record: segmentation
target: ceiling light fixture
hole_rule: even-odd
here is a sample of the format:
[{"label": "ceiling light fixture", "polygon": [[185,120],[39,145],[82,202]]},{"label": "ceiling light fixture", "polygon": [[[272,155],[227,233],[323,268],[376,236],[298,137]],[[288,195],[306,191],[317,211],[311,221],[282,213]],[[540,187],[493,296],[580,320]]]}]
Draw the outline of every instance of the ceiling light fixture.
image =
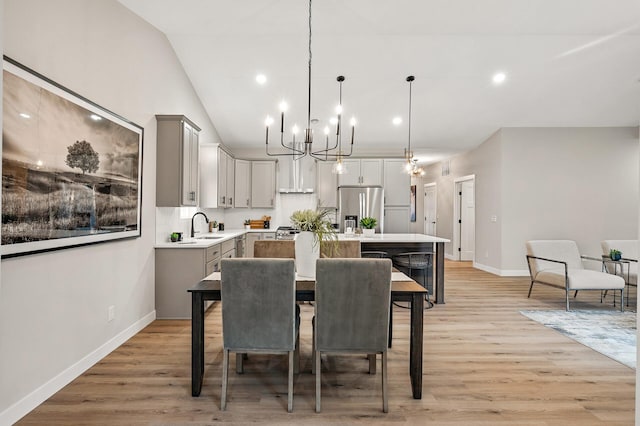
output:
[{"label": "ceiling light fixture", "polygon": [[503,83],[506,79],[506,74],[502,72],[495,73],[492,79],[494,84],[498,85]]},{"label": "ceiling light fixture", "polygon": [[287,151],[277,153],[269,152],[269,126],[275,121],[268,115],[265,121],[266,128],[265,147],[267,156],[292,156],[294,160],[304,157],[309,156],[321,161],[336,160],[336,164],[333,168],[334,173],[344,173],[345,169],[341,158],[351,156],[353,149],[355,126],[356,122],[353,117],[350,122],[351,128],[351,141],[348,154],[342,150],[342,134],[341,129],[342,113],[342,84],[345,80],[345,76],[338,76],[336,80],[339,84],[339,103],[336,109],[337,117],[333,117],[330,122],[336,127],[335,134],[335,144],[329,147],[329,136],[331,132],[327,126],[324,130],[325,138],[325,148],[313,151],[313,131],[311,127],[311,87],[312,53],[311,47],[312,31],[311,21],[312,0],[309,0],[309,12],[308,21],[309,31],[308,54],[308,90],[307,123],[304,136],[304,141],[296,140],[297,126],[293,126],[292,141],[286,144],[284,140],[285,112],[288,105],[283,101],[280,105],[280,145]]},{"label": "ceiling light fixture", "polygon": [[267,79],[267,77],[263,74],[258,74],[255,79],[258,84],[263,85],[266,83]]},{"label": "ceiling light fixture", "polygon": [[415,176],[415,173],[419,173],[416,162],[418,161],[413,158],[413,153],[411,149],[411,127],[412,105],[412,85],[415,78],[414,76],[409,76],[405,78],[409,85],[409,97],[408,120],[408,145],[404,152],[404,157],[406,161],[405,167],[405,171],[410,174]]}]

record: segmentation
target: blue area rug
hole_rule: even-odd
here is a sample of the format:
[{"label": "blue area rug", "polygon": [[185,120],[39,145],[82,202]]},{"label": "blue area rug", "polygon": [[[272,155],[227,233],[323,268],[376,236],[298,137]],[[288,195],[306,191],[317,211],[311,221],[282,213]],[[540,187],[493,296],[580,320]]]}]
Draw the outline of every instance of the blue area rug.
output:
[{"label": "blue area rug", "polygon": [[552,328],[560,333],[625,365],[634,369],[636,368],[636,312],[605,311],[592,311],[580,310],[567,312],[563,310],[541,310],[533,311],[529,310],[520,312],[525,316],[548,327]]}]

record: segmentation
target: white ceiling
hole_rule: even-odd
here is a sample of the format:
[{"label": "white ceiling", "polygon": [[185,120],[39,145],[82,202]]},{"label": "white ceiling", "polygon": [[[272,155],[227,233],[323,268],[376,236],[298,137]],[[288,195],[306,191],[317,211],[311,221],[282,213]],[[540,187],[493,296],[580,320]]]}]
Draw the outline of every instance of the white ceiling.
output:
[{"label": "white ceiling", "polygon": [[[355,150],[358,154],[381,153],[401,155],[408,138],[407,120],[409,87],[405,76],[414,75],[411,145],[422,162],[431,162],[478,145],[501,127],[572,126],[638,126],[640,115],[640,0],[314,0],[312,15],[312,118],[318,118],[323,128],[339,98],[336,76],[344,74],[343,99],[346,118],[357,118]],[[265,116],[278,117],[278,103],[285,98],[290,105],[286,126],[305,127],[307,114],[308,6],[305,0],[119,0],[124,5],[166,34],[224,143],[234,149],[263,148]],[[497,70],[508,74],[504,84],[496,87],[490,79]],[[262,87],[254,80],[257,73],[264,73],[269,81]],[[397,115],[404,117],[402,126],[393,126],[390,120]],[[277,138],[278,119],[270,132]]]}]

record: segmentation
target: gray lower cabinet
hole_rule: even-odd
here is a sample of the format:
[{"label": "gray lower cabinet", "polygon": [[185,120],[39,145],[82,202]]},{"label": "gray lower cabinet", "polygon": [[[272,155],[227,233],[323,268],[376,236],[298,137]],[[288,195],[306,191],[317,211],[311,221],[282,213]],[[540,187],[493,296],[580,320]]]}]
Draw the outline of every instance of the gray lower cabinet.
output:
[{"label": "gray lower cabinet", "polygon": [[[219,270],[223,246],[226,242],[205,248],[155,248],[155,297],[156,317],[160,319],[181,318],[191,318],[191,295],[186,291],[212,272]],[[227,251],[226,256],[233,257],[235,250],[235,239],[228,240],[234,250]]]}]

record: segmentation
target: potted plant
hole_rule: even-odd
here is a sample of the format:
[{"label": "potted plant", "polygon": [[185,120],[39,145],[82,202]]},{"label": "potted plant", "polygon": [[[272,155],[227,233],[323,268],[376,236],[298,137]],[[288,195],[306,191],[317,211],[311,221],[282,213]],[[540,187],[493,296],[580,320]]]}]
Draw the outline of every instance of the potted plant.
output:
[{"label": "potted plant", "polygon": [[250,219],[245,219],[244,222],[244,228],[248,230],[249,228],[250,230]]},{"label": "potted plant", "polygon": [[170,240],[171,242],[175,242],[179,241],[179,234],[177,232],[173,232],[170,236]]},{"label": "potted plant", "polygon": [[611,259],[616,261],[621,259],[622,255],[621,251],[620,251],[616,249],[611,249],[609,253],[609,255]]},{"label": "potted plant", "polygon": [[372,217],[364,217],[360,219],[360,225],[363,229],[363,235],[366,236],[370,236],[374,234],[375,234],[375,228],[377,224],[377,219],[376,219]]},{"label": "potted plant", "polygon": [[213,220],[209,222],[209,228],[210,232],[218,232],[219,228],[219,225],[217,221]]},{"label": "potted plant", "polygon": [[296,266],[296,272],[302,276],[315,277],[315,264],[320,254],[320,242],[325,241],[337,241],[336,233],[331,222],[328,218],[329,210],[299,210],[292,213],[290,219],[293,227],[300,230],[295,240]]}]

